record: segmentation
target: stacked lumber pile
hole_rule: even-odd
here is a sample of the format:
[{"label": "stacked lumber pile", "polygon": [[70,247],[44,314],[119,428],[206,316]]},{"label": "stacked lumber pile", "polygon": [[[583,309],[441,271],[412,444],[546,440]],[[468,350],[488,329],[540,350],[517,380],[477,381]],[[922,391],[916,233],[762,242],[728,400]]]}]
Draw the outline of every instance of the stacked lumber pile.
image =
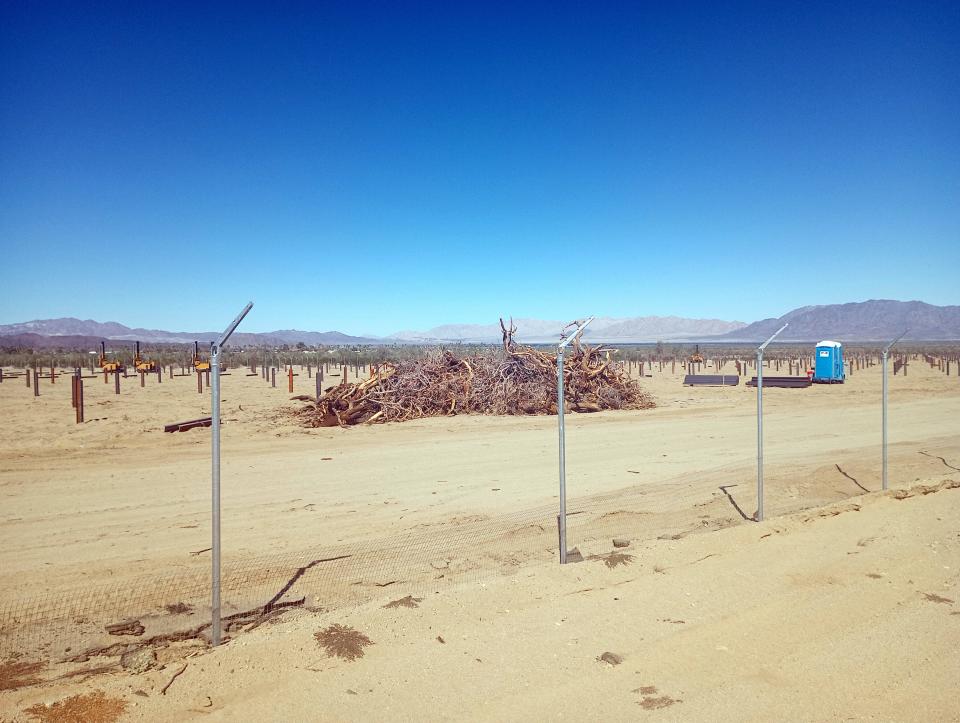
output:
[{"label": "stacked lumber pile", "polygon": [[[516,329],[511,322],[508,329],[501,320],[504,349],[460,357],[446,350],[437,350],[418,360],[380,364],[372,369],[370,378],[360,382],[329,387],[318,400],[309,399],[310,403],[298,412],[305,425],[313,427],[344,426],[459,414],[508,415],[556,415],[557,355],[518,344],[513,339]],[[601,346],[591,347],[574,340],[564,357],[564,380],[567,411],[590,412],[611,409],[643,409],[655,406],[651,398],[625,373],[623,363],[611,360],[611,351]]]}]

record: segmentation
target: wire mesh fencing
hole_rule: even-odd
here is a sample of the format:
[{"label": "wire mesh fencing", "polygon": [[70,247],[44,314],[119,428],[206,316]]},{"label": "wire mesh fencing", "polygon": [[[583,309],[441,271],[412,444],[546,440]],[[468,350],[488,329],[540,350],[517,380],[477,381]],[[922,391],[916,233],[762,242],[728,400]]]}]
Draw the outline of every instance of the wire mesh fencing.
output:
[{"label": "wire mesh fencing", "polygon": [[[361,542],[306,545],[296,550],[232,560],[227,548],[222,573],[222,621],[225,635],[234,636],[292,609],[337,610],[377,600],[393,594],[427,596],[494,575],[512,575],[528,564],[558,564],[558,521],[555,501],[503,514],[462,514],[421,524],[405,532],[373,535]],[[145,646],[192,639],[208,639],[211,619],[211,573],[208,558],[197,558],[189,568],[158,575],[132,575],[108,582],[81,585],[51,581],[50,592],[0,603],[0,659],[18,657],[81,662],[96,655],[116,655]],[[609,554],[612,537],[625,537],[639,543],[683,537],[752,522],[756,500],[749,472],[738,485],[728,481],[739,463],[732,463],[730,469],[714,468],[709,474],[689,473],[668,482],[643,483],[588,496],[571,496],[568,507],[568,545]],[[802,496],[778,500],[776,514],[785,514],[865,493],[863,487],[851,484],[834,500]],[[618,557],[620,564],[644,564],[637,546]]]},{"label": "wire mesh fencing", "polygon": [[[334,609],[363,603],[388,594],[387,587],[411,594],[434,592],[486,575],[512,573],[525,564],[558,560],[557,508],[551,503],[500,515],[463,515],[421,526],[405,533],[371,538],[360,543],[306,546],[300,550],[234,560],[226,552],[222,575],[224,632],[231,635],[291,608]],[[133,575],[108,583],[66,587],[0,604],[0,659],[14,655],[36,655],[55,660],[81,659],[90,655],[123,653],[126,647],[207,636],[210,623],[211,575],[208,558],[198,558],[190,569],[156,575]],[[690,501],[703,495],[689,483],[631,487],[623,490],[571,500],[567,514],[571,546],[615,535],[639,539],[670,538],[743,521],[724,500],[709,523],[689,518]],[[713,505],[721,495],[715,491],[705,499]]]}]

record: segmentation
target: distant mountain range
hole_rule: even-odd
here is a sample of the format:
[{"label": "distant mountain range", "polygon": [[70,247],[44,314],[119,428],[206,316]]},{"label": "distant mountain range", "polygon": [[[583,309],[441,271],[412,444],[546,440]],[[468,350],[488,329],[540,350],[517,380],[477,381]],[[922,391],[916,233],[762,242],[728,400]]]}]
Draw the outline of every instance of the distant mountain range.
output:
[{"label": "distant mountain range", "polygon": [[[710,337],[737,330],[746,326],[745,322],[710,319],[690,319],[673,316],[666,317],[648,316],[631,318],[596,317],[584,332],[584,338],[603,341],[663,341],[694,338]],[[432,343],[440,341],[470,343],[495,343],[503,339],[499,323],[482,325],[468,324],[438,326],[426,331],[403,331],[386,337],[389,341]],[[568,322],[556,320],[544,320],[520,318],[512,320],[517,329],[516,339],[533,343],[558,341],[560,332]]]},{"label": "distant mountain range", "polygon": [[[87,346],[98,344],[101,339],[130,342],[185,344],[196,341],[207,342],[216,339],[218,332],[172,332],[153,329],[131,328],[115,322],[101,322],[71,318],[61,318],[0,325],[0,343],[7,346],[17,345],[42,348],[54,346]],[[499,343],[502,337],[499,323],[483,325],[469,324],[440,326],[424,331],[405,331],[381,338],[348,335],[337,331],[319,332],[284,330],[256,334],[237,332],[231,339],[232,344],[276,346],[303,343],[309,346],[322,345],[449,343]],[[597,340],[642,341],[708,337],[745,327],[745,323],[672,317],[641,317],[622,319],[605,317],[595,319],[585,333],[585,338]],[[556,341],[567,322],[530,319],[514,319],[518,340],[532,343]]]},{"label": "distant mountain range", "polygon": [[763,341],[787,322],[789,327],[778,337],[778,341],[816,341],[827,339],[842,341],[879,341],[892,339],[906,330],[905,340],[960,340],[960,306],[936,306],[918,301],[870,300],[865,302],[801,307],[778,318],[765,319],[726,334],[718,340],[743,341]]},{"label": "distant mountain range", "polygon": [[[71,318],[59,318],[4,325],[0,325],[0,345],[9,346],[17,344],[28,347],[82,347],[99,344],[100,340],[174,344],[191,344],[195,341],[206,342],[214,341],[221,332],[172,332],[161,330],[128,327],[116,322],[101,322]],[[237,332],[231,338],[231,344],[277,346],[301,342],[309,346],[322,345],[374,344],[381,343],[379,339],[347,335],[337,331],[313,332],[290,330],[280,330],[267,333],[251,333]]]},{"label": "distant mountain range", "polygon": [[[785,323],[790,325],[777,341],[815,341],[832,338],[842,341],[878,341],[892,338],[908,328],[907,340],[960,340],[960,306],[935,306],[917,301],[871,300],[857,303],[801,307],[782,316],[748,324],[737,321],[652,316],[628,318],[598,317],[585,331],[584,337],[592,342],[636,343],[660,341],[681,342],[758,342],[767,338]],[[128,327],[118,323],[62,318],[0,325],[0,346],[38,348],[94,348],[102,339],[118,343],[131,343],[135,340],[147,343],[189,344],[194,341],[209,342],[218,337],[218,332],[178,332]],[[247,346],[316,345],[336,346],[377,344],[498,343],[501,338],[499,323],[442,325],[423,331],[402,331],[382,338],[350,335],[337,331],[323,332],[284,330],[262,333],[236,333],[231,339],[232,344]],[[566,321],[519,318],[514,320],[518,340],[530,343],[556,342]]]}]

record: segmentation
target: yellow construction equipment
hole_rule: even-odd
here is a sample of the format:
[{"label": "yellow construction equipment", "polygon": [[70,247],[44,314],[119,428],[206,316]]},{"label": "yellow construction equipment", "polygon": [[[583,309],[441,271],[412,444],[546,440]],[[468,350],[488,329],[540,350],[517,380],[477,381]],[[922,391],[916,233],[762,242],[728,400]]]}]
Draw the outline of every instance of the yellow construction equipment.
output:
[{"label": "yellow construction equipment", "polygon": [[124,369],[124,365],[118,361],[106,361],[105,342],[101,341],[100,344],[100,354],[98,360],[98,365],[103,372],[108,373],[122,372]]},{"label": "yellow construction equipment", "polygon": [[689,361],[691,363],[704,363],[704,358],[699,349],[698,343],[695,348],[695,352],[690,356]]},{"label": "yellow construction equipment", "polygon": [[201,372],[210,371],[210,360],[201,360],[199,353],[199,344],[196,340],[193,358],[193,364],[196,371]]},{"label": "yellow construction equipment", "polygon": [[141,359],[140,354],[140,341],[135,341],[135,349],[134,364],[136,372],[157,372],[157,366],[156,362]]}]

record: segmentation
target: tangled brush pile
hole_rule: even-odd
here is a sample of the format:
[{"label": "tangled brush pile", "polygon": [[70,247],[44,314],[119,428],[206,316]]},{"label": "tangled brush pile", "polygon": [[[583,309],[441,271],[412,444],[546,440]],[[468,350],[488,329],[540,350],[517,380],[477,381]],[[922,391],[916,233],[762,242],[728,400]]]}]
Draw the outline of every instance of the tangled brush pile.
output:
[{"label": "tangled brush pile", "polygon": [[[328,387],[318,401],[307,397],[310,402],[299,413],[305,424],[312,427],[341,426],[462,414],[511,415],[539,415],[556,414],[557,356],[514,342],[515,326],[506,327],[501,319],[504,349],[461,357],[441,349],[422,359],[377,365],[373,368],[369,379],[360,382]],[[625,373],[623,363],[611,361],[611,352],[602,346],[590,347],[575,339],[563,359],[566,411],[590,412],[611,409],[643,409],[655,406],[651,398]]]}]

